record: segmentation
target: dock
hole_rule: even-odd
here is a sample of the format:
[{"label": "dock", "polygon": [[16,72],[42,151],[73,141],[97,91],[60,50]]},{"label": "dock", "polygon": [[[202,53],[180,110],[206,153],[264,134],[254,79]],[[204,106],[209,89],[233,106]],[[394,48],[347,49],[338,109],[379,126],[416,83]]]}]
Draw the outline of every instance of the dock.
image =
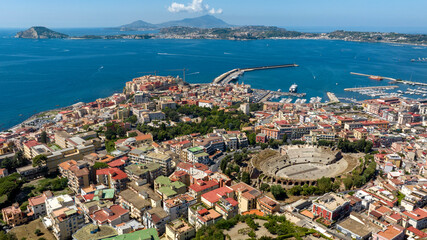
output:
[{"label": "dock", "polygon": [[237,79],[246,72],[262,70],[274,69],[281,68],[298,67],[298,65],[296,64],[283,64],[281,65],[276,65],[266,66],[247,68],[241,68],[243,69],[238,68],[234,69],[222,74],[214,79],[212,83],[215,84],[222,84],[224,85],[229,83]]},{"label": "dock", "polygon": [[389,90],[398,88],[400,86],[393,85],[389,85],[391,86],[377,86],[365,87],[349,88],[345,88],[344,91],[349,91],[353,92],[355,91],[372,90]]},{"label": "dock", "polygon": [[272,91],[268,91],[268,92],[263,98],[258,101],[260,102],[264,102],[268,101],[276,95],[283,97],[285,96],[296,97],[300,98],[301,97],[305,97],[306,95],[306,93],[298,93],[284,92]]},{"label": "dock", "polygon": [[350,74],[354,75],[370,77],[378,77],[382,79],[390,80],[391,81],[390,84],[400,84],[398,83],[405,84],[415,86],[415,85],[422,86],[427,86],[427,83],[417,82],[405,80],[397,79],[388,77],[373,75],[360,73],[350,72]]},{"label": "dock", "polygon": [[331,103],[337,103],[341,102],[339,100],[334,93],[330,92],[327,92],[327,95],[330,101],[328,102]]},{"label": "dock", "polygon": [[375,75],[367,74],[360,73],[350,72],[350,74],[355,75],[369,77],[380,77],[378,78],[394,81],[398,80],[393,78],[388,77],[380,76]]}]

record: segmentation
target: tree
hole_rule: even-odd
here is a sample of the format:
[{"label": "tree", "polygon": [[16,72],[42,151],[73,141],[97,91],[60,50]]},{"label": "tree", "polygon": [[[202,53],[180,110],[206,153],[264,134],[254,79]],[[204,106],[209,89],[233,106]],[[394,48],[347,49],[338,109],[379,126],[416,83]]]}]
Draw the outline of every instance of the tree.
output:
[{"label": "tree", "polygon": [[271,186],[270,192],[272,193],[275,198],[275,199],[280,200],[281,200],[287,197],[286,193],[282,186],[278,185],[275,185]]},{"label": "tree", "polygon": [[43,234],[41,230],[40,229],[36,229],[34,232],[35,235],[39,236]]},{"label": "tree", "polygon": [[330,178],[328,178],[322,177],[322,178],[317,180],[317,185],[319,189],[322,193],[330,192],[332,189],[332,182]]},{"label": "tree", "polygon": [[243,158],[242,154],[236,152],[234,155],[234,161],[239,165],[240,165],[243,159]]},{"label": "tree", "polygon": [[353,180],[351,176],[349,177],[348,177],[343,180],[346,190],[350,190],[353,186]]},{"label": "tree", "polygon": [[15,234],[10,232],[8,233],[3,232],[5,231],[0,231],[0,240],[17,240],[17,238]]},{"label": "tree", "polygon": [[251,133],[246,136],[248,136],[248,140],[250,145],[256,145],[256,133]]},{"label": "tree", "polygon": [[45,131],[42,131],[40,137],[40,139],[41,143],[45,143],[44,144],[48,143],[48,139],[47,134]]},{"label": "tree", "polygon": [[114,140],[110,140],[110,141],[105,142],[105,144],[107,152],[113,152],[116,148],[115,149],[115,144]]},{"label": "tree", "polygon": [[40,166],[41,166],[46,163],[47,159],[46,155],[41,154],[39,155],[38,155],[34,157],[32,163],[33,161],[33,167]]},{"label": "tree", "polygon": [[109,166],[107,163],[103,162],[96,162],[93,166],[92,168],[95,170],[106,168],[110,167]]},{"label": "tree", "polygon": [[242,181],[243,182],[247,184],[250,184],[251,180],[250,178],[250,174],[247,172],[243,172],[242,175],[241,179]]},{"label": "tree", "polygon": [[220,167],[221,171],[224,173],[227,167],[228,161],[229,160],[228,156],[226,157],[221,160]]},{"label": "tree", "polygon": [[135,137],[139,135],[135,132],[130,132],[129,134],[128,132],[128,137]]},{"label": "tree", "polygon": [[138,120],[138,119],[136,115],[133,115],[126,119],[126,122],[130,122],[128,123],[135,124]]},{"label": "tree", "polygon": [[285,145],[287,142],[287,138],[288,140],[287,134],[284,134],[282,140]]},{"label": "tree", "polygon": [[264,192],[266,192],[270,191],[270,185],[266,183],[262,183],[260,187],[260,190]]}]

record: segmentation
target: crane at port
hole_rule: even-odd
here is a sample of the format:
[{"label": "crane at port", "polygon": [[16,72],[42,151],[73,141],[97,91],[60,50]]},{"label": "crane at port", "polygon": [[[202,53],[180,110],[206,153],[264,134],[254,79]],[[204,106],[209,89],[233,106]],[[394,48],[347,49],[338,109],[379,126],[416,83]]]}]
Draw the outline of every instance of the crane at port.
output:
[{"label": "crane at port", "polygon": [[185,68],[181,68],[183,69],[170,69],[166,71],[182,71],[183,75],[183,80],[185,83],[186,73],[189,69]]}]

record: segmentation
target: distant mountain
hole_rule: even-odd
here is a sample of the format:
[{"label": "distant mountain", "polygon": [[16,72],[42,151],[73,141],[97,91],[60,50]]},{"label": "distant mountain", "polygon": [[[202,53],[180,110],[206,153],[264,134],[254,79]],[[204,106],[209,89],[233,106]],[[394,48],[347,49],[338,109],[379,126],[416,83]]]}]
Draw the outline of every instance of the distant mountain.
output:
[{"label": "distant mountain", "polygon": [[233,26],[216,17],[211,15],[204,15],[204,16],[192,18],[186,18],[181,20],[173,21],[166,22],[158,24],[153,24],[140,20],[124,25],[113,29],[118,29],[122,31],[148,30],[155,29],[178,26],[183,27],[206,28],[223,28],[230,27]]},{"label": "distant mountain", "polygon": [[15,38],[19,38],[36,39],[41,39],[60,38],[68,38],[69,36],[52,30],[45,27],[39,26],[34,26],[24,31],[18,32],[15,36]]},{"label": "distant mountain", "polygon": [[185,27],[206,28],[224,28],[233,26],[216,17],[211,15],[204,15],[204,16],[193,18],[186,18],[182,20],[175,21],[171,21],[160,24],[157,25],[163,28],[164,27],[171,27],[178,26]]},{"label": "distant mountain", "polygon": [[123,25],[119,27],[121,31],[126,31],[143,30],[154,29],[159,28],[154,24],[153,24],[140,20],[139,20],[132,22],[133,23]]}]

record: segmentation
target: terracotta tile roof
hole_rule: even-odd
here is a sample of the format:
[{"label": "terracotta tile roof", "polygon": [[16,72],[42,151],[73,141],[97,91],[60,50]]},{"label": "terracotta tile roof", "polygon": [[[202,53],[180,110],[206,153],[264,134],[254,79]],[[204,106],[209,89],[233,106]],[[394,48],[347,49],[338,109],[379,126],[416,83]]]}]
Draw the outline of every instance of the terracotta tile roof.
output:
[{"label": "terracotta tile roof", "polygon": [[104,208],[100,210],[94,212],[91,216],[94,220],[100,223],[109,222],[113,221],[118,218],[119,218],[123,215],[130,212],[119,205],[113,205],[109,208]]},{"label": "terracotta tile roof", "polygon": [[126,173],[121,170],[117,168],[106,168],[104,169],[100,169],[96,171],[96,175],[111,175],[111,177],[115,180],[119,180],[124,179],[128,177]]},{"label": "terracotta tile roof", "polygon": [[46,198],[42,193],[41,195],[29,198],[28,201],[29,201],[29,205],[34,206],[40,205],[45,203]]},{"label": "terracotta tile roof", "polygon": [[227,186],[223,187],[213,190],[202,195],[202,198],[206,199],[207,201],[211,203],[215,203],[218,202],[221,197],[226,197],[228,194],[234,192],[232,191],[234,190]]},{"label": "terracotta tile roof", "polygon": [[408,217],[418,221],[419,220],[427,218],[427,210],[419,208],[410,212],[406,211],[402,213],[407,216],[409,216]]},{"label": "terracotta tile roof", "polygon": [[217,185],[219,185],[217,181],[213,180],[205,181],[201,180],[197,183],[193,184],[189,186],[190,189],[196,192],[200,192],[206,189],[208,189]]}]

